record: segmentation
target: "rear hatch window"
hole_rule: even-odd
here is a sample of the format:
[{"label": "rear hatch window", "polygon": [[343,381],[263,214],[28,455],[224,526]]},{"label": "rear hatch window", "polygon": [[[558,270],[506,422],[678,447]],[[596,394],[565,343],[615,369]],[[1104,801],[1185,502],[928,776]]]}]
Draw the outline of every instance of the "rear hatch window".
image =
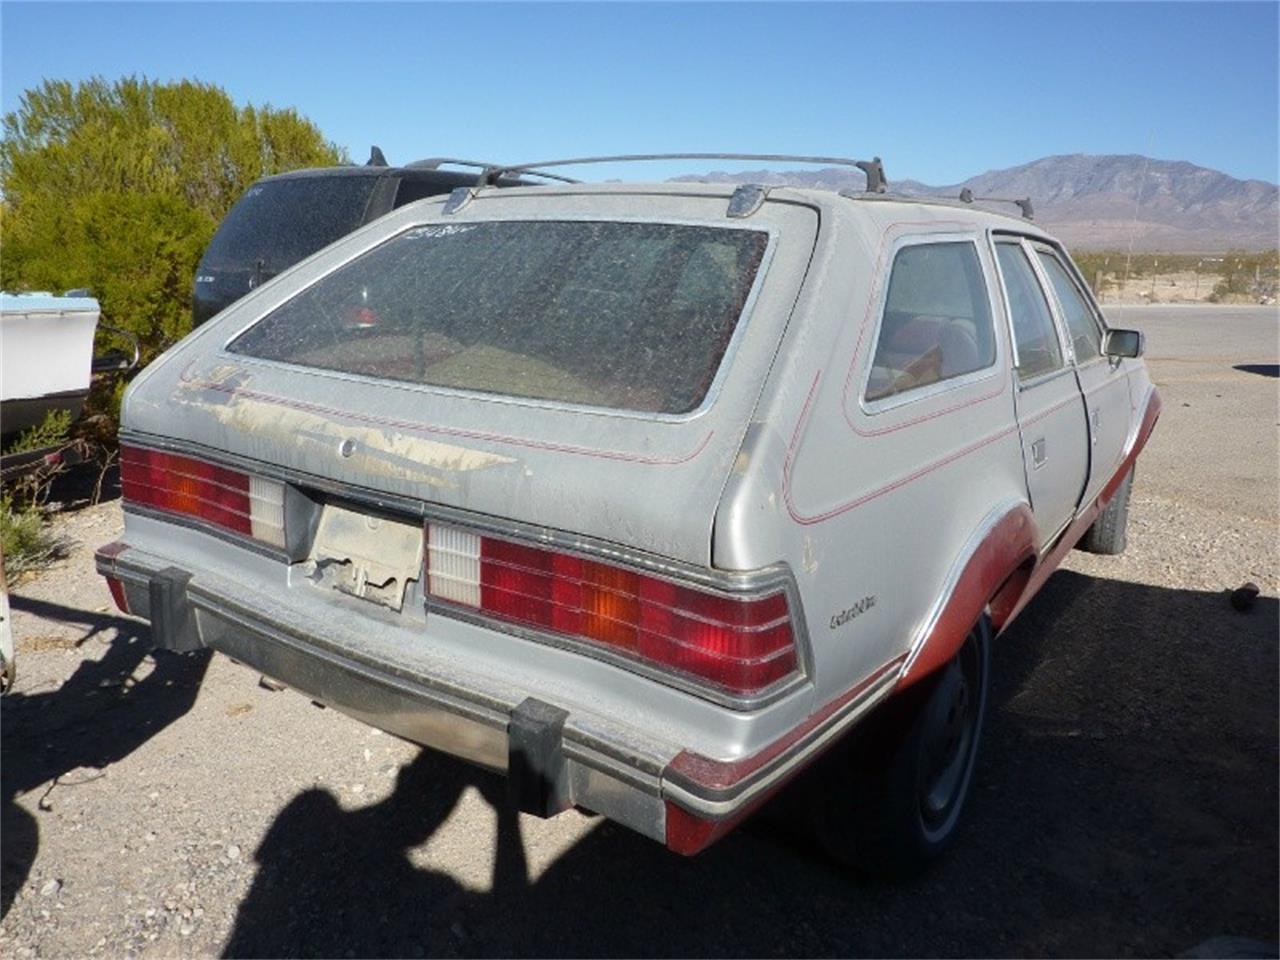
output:
[{"label": "rear hatch window", "polygon": [[274,275],[347,234],[360,225],[371,194],[379,178],[375,176],[336,175],[296,177],[257,183],[234,205],[220,225],[201,261],[200,271],[243,271],[256,269],[268,276]]},{"label": "rear hatch window", "polygon": [[558,221],[503,221],[422,226],[406,231],[330,273],[264,317],[228,345],[231,353],[381,379],[556,402],[666,414],[686,413],[699,406],[713,382],[753,286],[769,237],[759,230],[662,223]]}]

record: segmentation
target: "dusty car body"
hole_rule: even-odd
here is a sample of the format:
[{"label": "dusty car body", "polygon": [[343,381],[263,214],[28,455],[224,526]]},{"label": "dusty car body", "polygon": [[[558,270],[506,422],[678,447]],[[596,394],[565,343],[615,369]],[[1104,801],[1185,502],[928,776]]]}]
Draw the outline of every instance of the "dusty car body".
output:
[{"label": "dusty car body", "polygon": [[[263,285],[176,346],[136,379],[125,400],[121,436],[126,533],[96,560],[122,608],[151,620],[156,644],[179,651],[210,647],[375,726],[507,774],[519,807],[547,816],[577,804],[688,854],[704,849],[857,725],[911,704],[891,725],[905,731],[927,714],[943,718],[894,754],[916,781],[939,775],[942,793],[900,788],[898,773],[828,781],[826,820],[859,817],[845,802],[876,780],[916,832],[890,854],[923,861],[948,842],[967,789],[985,701],[987,640],[1007,626],[1071,547],[1109,518],[1098,549],[1119,549],[1132,465],[1160,411],[1135,333],[1110,330],[1057,242],[1027,221],[959,204],[775,187],[744,198],[729,185],[608,185],[469,190],[401,208]],[[432,345],[450,310],[467,314],[491,343]],[[568,251],[539,268],[565,280],[510,278],[537,243]],[[375,281],[406,264],[432,282],[401,298]],[[359,299],[395,332],[360,341],[349,299]],[[834,850],[866,846],[827,822]]]}]

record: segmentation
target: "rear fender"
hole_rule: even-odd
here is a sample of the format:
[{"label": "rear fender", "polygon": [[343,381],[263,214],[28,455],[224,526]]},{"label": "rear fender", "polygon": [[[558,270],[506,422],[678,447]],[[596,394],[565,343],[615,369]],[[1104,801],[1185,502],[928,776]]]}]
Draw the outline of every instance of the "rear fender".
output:
[{"label": "rear fender", "polygon": [[979,617],[990,607],[994,629],[999,630],[1026,586],[1035,562],[1036,527],[1030,508],[1025,502],[1010,501],[993,510],[970,536],[964,552],[948,576],[944,590],[916,639],[897,685],[898,690],[905,689],[944,665],[958,652]]}]

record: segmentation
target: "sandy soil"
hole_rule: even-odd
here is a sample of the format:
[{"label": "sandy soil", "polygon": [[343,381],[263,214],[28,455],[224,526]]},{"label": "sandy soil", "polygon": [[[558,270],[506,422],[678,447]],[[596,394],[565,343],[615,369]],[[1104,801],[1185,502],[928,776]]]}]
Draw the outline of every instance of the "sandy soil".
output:
[{"label": "sandy soil", "polygon": [[[1214,289],[1221,278],[1218,274],[1206,272],[1184,271],[1175,273],[1136,277],[1130,277],[1127,281],[1109,280],[1104,286],[1100,300],[1105,304],[1145,305],[1150,304],[1210,304]],[[1227,305],[1258,305],[1260,298],[1238,295],[1231,295],[1222,302]]]},{"label": "sandy soil", "polygon": [[[1143,326],[1166,411],[1138,470],[1127,554],[1113,559],[1074,554],[995,649],[993,704],[967,819],[957,848],[924,879],[902,887],[864,884],[823,860],[803,837],[757,821],[690,862],[598,818],[572,811],[548,822],[510,812],[501,780],[378,733],[292,693],[263,690],[254,674],[222,657],[149,654],[146,625],[116,613],[92,565],[92,549],[121,530],[118,502],[67,513],[59,529],[76,543],[66,560],[14,590],[19,659],[18,691],[3,702],[3,909],[0,957],[491,955],[1172,955],[1223,934],[1276,941],[1278,917],[1277,638],[1277,322],[1274,310],[1116,310],[1112,321]],[[1226,593],[1247,579],[1263,586],[1263,596],[1247,614],[1231,610]]]}]

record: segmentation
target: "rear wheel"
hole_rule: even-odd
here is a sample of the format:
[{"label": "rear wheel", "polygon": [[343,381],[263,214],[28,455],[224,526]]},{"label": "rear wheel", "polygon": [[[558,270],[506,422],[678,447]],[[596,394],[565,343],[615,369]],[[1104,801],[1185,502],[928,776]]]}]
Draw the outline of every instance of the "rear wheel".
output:
[{"label": "rear wheel", "polygon": [[1125,550],[1127,543],[1127,520],[1132,486],[1135,468],[1131,467],[1121,484],[1104,510],[1100,513],[1078,544],[1082,551],[1104,555],[1118,555]]},{"label": "rear wheel", "polygon": [[957,656],[934,675],[885,704],[831,759],[824,776],[813,784],[813,809],[819,841],[830,855],[869,874],[896,877],[915,875],[952,843],[968,793],[981,735],[988,692],[990,627],[985,615],[970,633]]}]

